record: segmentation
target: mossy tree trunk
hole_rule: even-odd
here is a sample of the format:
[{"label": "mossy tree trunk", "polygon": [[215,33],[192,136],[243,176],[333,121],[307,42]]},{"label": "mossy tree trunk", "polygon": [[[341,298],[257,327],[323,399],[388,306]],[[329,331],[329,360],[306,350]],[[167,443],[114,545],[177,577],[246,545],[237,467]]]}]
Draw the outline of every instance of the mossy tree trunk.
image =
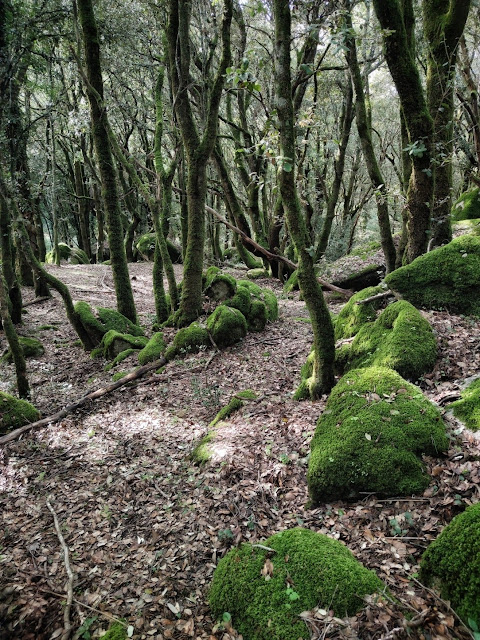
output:
[{"label": "mossy tree trunk", "polygon": [[428,107],[434,123],[435,173],[435,180],[432,219],[431,246],[437,246],[450,241],[452,236],[450,221],[451,210],[453,134],[454,104],[455,69],[458,45],[470,10],[471,0],[423,0],[423,16],[424,32],[427,43],[427,77],[426,86]]},{"label": "mossy tree trunk", "polygon": [[86,67],[87,85],[87,93],[90,105],[93,138],[102,185],[102,192],[108,229],[108,237],[110,249],[110,254],[118,311],[136,324],[136,312],[124,246],[116,177],[108,132],[109,127],[106,109],[104,104],[103,83],[100,59],[99,37],[93,7],[92,0],[77,0],[78,14],[82,28]]},{"label": "mossy tree trunk", "polygon": [[188,168],[187,185],[187,200],[188,220],[187,241],[184,259],[184,277],[180,305],[175,321],[178,326],[188,325],[197,318],[202,308],[202,276],[205,239],[205,205],[207,184],[206,171],[207,164],[215,144],[218,125],[218,114],[226,70],[231,61],[230,33],[233,9],[232,0],[225,0],[225,8],[221,31],[222,41],[222,52],[216,75],[209,91],[208,106],[202,134],[198,131],[189,94],[191,84],[190,67],[191,58],[190,45],[190,32],[191,0],[169,0],[169,17],[167,32],[168,67],[173,94],[174,107],[185,149],[185,154]]},{"label": "mossy tree trunk", "polygon": [[80,247],[87,255],[90,261],[92,257],[90,232],[89,221],[89,208],[85,186],[85,178],[83,165],[79,160],[75,160],[74,167],[75,189],[77,198],[78,220],[78,225],[80,232]]},{"label": "mossy tree trunk", "polygon": [[274,52],[276,103],[280,129],[280,144],[282,159],[278,172],[279,186],[290,234],[298,254],[298,273],[299,283],[311,318],[314,340],[313,344],[315,353],[314,367],[310,392],[312,398],[316,398],[323,393],[329,393],[334,383],[333,367],[335,355],[335,348],[333,327],[328,309],[315,273],[313,259],[309,251],[309,236],[297,192],[295,180],[295,140],[291,74],[290,65],[291,18],[289,0],[273,0],[275,26],[275,48]]},{"label": "mossy tree trunk", "polygon": [[356,41],[351,15],[351,0],[347,0],[347,9],[345,13],[346,41],[346,56],[355,92],[355,105],[357,129],[361,143],[363,155],[371,183],[374,189],[377,207],[377,215],[383,252],[385,256],[387,273],[395,269],[396,251],[392,236],[389,215],[386,184],[377,160],[372,140],[372,129],[366,102],[364,86],[358,61]]},{"label": "mossy tree trunk", "polygon": [[408,239],[404,257],[404,262],[409,262],[426,252],[430,236],[431,226],[431,215],[434,191],[434,169],[432,161],[433,122],[427,104],[415,58],[415,44],[413,30],[409,26],[415,22],[413,0],[373,0],[375,11],[383,31],[383,41],[386,60],[399,97],[409,139],[409,150],[412,160],[412,168],[407,195],[407,214],[408,222],[407,231]]},{"label": "mossy tree trunk", "polygon": [[5,284],[7,289],[7,295],[10,302],[10,314],[11,320],[14,324],[18,324],[22,322],[22,298],[21,289],[15,271],[12,241],[12,230],[11,215],[6,200],[2,197],[0,200],[0,257],[2,261],[2,268],[0,272],[0,278],[2,273],[5,280]]}]

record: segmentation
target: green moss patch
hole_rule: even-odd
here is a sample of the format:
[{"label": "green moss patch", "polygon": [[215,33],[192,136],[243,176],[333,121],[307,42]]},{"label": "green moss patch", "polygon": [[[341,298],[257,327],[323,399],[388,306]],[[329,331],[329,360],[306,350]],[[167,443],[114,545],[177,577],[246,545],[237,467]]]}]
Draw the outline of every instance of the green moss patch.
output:
[{"label": "green moss patch", "polygon": [[306,361],[301,369],[301,381],[299,386],[295,392],[293,398],[298,401],[309,399],[311,397],[310,390],[311,386],[311,382],[313,382],[313,372],[315,353],[313,349],[307,357]]},{"label": "green moss patch", "polygon": [[[67,244],[63,243],[58,243],[58,249],[60,260],[64,260],[67,261],[70,257],[72,249]],[[52,250],[47,252],[45,258],[45,262],[48,264],[54,264],[54,251]]]},{"label": "green moss patch", "polygon": [[351,499],[359,496],[361,492],[372,492],[387,496],[408,495],[422,492],[430,483],[421,460],[421,454],[435,455],[448,449],[448,441],[440,412],[432,403],[423,396],[420,390],[391,369],[380,367],[353,370],[343,377],[334,388],[327,402],[325,411],[319,419],[311,446],[311,453],[307,479],[312,502],[316,504],[338,499]]},{"label": "green moss patch", "polygon": [[366,288],[352,296],[339,313],[335,321],[335,340],[347,339],[356,335],[356,334],[365,323],[374,321],[376,319],[377,311],[383,304],[382,299],[378,299],[365,304],[356,304],[360,301],[381,293],[385,289],[380,286],[375,287],[370,287]]},{"label": "green moss patch", "polygon": [[455,517],[439,536],[427,549],[422,558],[420,566],[420,579],[428,585],[433,585],[439,588],[442,598],[451,602],[452,606],[468,625],[468,620],[473,620],[480,627],[480,502],[469,507],[461,514]]},{"label": "green moss patch", "polygon": [[175,335],[172,345],[169,346],[164,356],[169,360],[171,359],[180,353],[194,353],[199,351],[200,349],[211,345],[210,339],[207,329],[195,322],[187,327],[180,329]]},{"label": "green moss patch", "polygon": [[452,221],[460,221],[480,218],[480,187],[476,187],[462,194],[454,205],[453,205],[451,217]]},{"label": "green moss patch", "polygon": [[91,338],[94,344],[100,344],[103,337],[108,331],[113,330],[119,333],[123,333],[135,336],[143,336],[144,332],[142,328],[132,322],[116,310],[104,308],[98,308],[96,311],[96,316],[89,304],[83,301],[78,301],[75,305],[75,312],[77,313],[84,328]]},{"label": "green moss patch", "polygon": [[[22,336],[18,336],[19,343],[25,358],[31,358],[38,357],[44,354],[44,348],[39,339]],[[13,362],[12,352],[9,348],[2,357],[2,360],[6,362]]]},{"label": "green moss patch", "polygon": [[159,359],[166,349],[166,345],[162,333],[158,332],[153,335],[147,343],[145,347],[138,353],[138,360],[141,365],[144,365],[155,360]]},{"label": "green moss patch", "polygon": [[372,366],[390,367],[404,377],[411,379],[416,379],[433,368],[437,353],[437,343],[430,324],[415,307],[405,300],[401,300],[390,305],[383,311],[375,322],[362,325],[353,341],[344,345],[337,351],[336,362],[338,369],[343,372],[353,368]]},{"label": "green moss patch", "polygon": [[40,419],[40,413],[34,406],[25,400],[21,400],[5,392],[0,392],[0,434],[4,434],[14,429],[29,423],[34,422]]},{"label": "green moss patch", "polygon": [[148,342],[146,337],[139,336],[135,336],[128,334],[123,334],[115,330],[111,330],[106,333],[102,339],[101,348],[102,348],[104,357],[108,359],[113,359],[123,352],[129,349],[140,350],[144,348]]},{"label": "green moss patch", "polygon": [[207,329],[216,345],[221,348],[233,345],[245,337],[247,333],[247,322],[244,315],[237,309],[223,305],[219,305],[215,310],[207,319]]},{"label": "green moss patch", "polygon": [[431,309],[447,309],[454,313],[480,315],[480,297],[478,293],[480,289],[480,237],[469,235],[465,235],[456,238],[446,245],[421,256],[409,264],[394,271],[386,276],[385,281],[389,287],[416,306]]},{"label": "green moss patch", "polygon": [[478,378],[467,387],[461,394],[461,399],[452,403],[450,406],[453,410],[454,415],[466,425],[470,430],[475,431],[480,430],[480,378]]},{"label": "green moss patch", "polygon": [[101,640],[127,640],[127,630],[124,624],[118,623],[114,623],[105,634],[101,636]]},{"label": "green moss patch", "polygon": [[215,571],[209,596],[209,600],[213,615],[219,619],[225,611],[231,614],[233,627],[248,640],[296,640],[310,637],[309,629],[299,616],[301,612],[320,606],[326,609],[333,609],[336,616],[354,615],[363,605],[362,596],[384,590],[384,585],[374,573],[366,569],[341,542],[306,529],[296,528],[276,534],[267,539],[264,544],[270,551],[246,544],[229,552],[219,563]]},{"label": "green moss patch", "polygon": [[269,274],[268,273],[265,269],[261,268],[252,268],[254,269],[249,269],[246,274],[248,279],[255,280],[261,278],[268,278]]}]

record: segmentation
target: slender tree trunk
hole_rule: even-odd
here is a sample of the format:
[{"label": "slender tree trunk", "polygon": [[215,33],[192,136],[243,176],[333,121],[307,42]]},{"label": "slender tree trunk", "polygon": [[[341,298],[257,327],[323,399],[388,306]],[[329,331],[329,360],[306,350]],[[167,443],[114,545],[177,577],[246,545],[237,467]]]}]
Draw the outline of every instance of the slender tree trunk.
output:
[{"label": "slender tree trunk", "polygon": [[28,398],[30,394],[30,390],[27,375],[25,358],[13,323],[9,311],[9,300],[3,276],[0,268],[0,316],[5,334],[11,352],[15,368],[17,384],[17,388],[20,398]]},{"label": "slender tree trunk", "polygon": [[86,196],[84,173],[82,164],[78,159],[74,164],[75,190],[76,190],[78,209],[78,215],[80,235],[79,241],[80,247],[87,255],[90,261],[92,257],[90,233],[89,220],[89,208]]},{"label": "slender tree trunk", "polygon": [[78,12],[82,29],[86,64],[87,90],[90,106],[94,144],[102,183],[102,192],[107,221],[111,263],[117,302],[117,310],[132,321],[136,323],[136,313],[123,240],[120,206],[119,205],[116,176],[113,161],[108,132],[109,125],[103,97],[103,83],[100,60],[99,37],[93,7],[92,0],[77,0]]},{"label": "slender tree trunk", "polygon": [[11,321],[15,324],[20,324],[22,321],[22,300],[21,289],[15,272],[14,259],[12,248],[12,232],[11,215],[6,202],[5,198],[0,198],[0,255],[2,262],[2,270],[0,270],[0,278],[2,273],[5,280],[8,296],[11,304],[10,309],[10,313]]},{"label": "slender tree trunk", "polygon": [[275,26],[275,74],[276,104],[280,128],[280,144],[283,160],[278,171],[280,191],[287,219],[288,227],[298,255],[298,279],[311,318],[314,340],[313,344],[315,355],[312,382],[310,389],[311,398],[315,398],[330,391],[334,383],[333,367],[335,355],[334,333],[330,315],[314,270],[313,259],[308,250],[309,236],[297,192],[295,180],[295,141],[291,75],[290,64],[291,20],[289,0],[273,0]]},{"label": "slender tree trunk", "polygon": [[389,215],[386,184],[380,169],[373,146],[370,120],[368,115],[363,82],[358,61],[355,35],[350,12],[351,6],[349,1],[345,15],[345,24],[347,35],[346,43],[347,51],[346,56],[355,92],[356,101],[355,103],[357,128],[361,143],[362,150],[370,180],[374,189],[377,207],[377,216],[379,225],[382,248],[385,256],[387,273],[395,269],[396,251],[392,236]]}]

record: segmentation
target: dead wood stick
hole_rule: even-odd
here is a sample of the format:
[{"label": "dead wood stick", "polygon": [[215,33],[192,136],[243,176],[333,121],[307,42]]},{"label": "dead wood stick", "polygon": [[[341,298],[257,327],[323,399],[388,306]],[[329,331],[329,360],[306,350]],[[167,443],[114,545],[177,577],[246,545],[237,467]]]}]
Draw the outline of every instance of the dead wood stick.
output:
[{"label": "dead wood stick", "polygon": [[51,504],[49,495],[46,500],[46,505],[53,517],[56,533],[63,551],[65,567],[68,579],[67,584],[67,598],[64,610],[64,629],[60,640],[68,640],[71,633],[71,627],[70,614],[73,597],[73,589],[74,575],[70,565],[69,556],[69,550],[62,533],[57,515]]},{"label": "dead wood stick", "polygon": [[30,301],[23,303],[22,306],[24,308],[44,301],[51,300],[52,300],[52,296],[42,296],[34,299]]},{"label": "dead wood stick", "polygon": [[390,296],[395,297],[395,294],[390,290],[386,290],[388,291],[382,292],[377,294],[356,302],[357,305],[361,305],[366,304],[372,301]]},{"label": "dead wood stick", "polygon": [[[127,628],[127,624],[123,621],[117,618],[111,614],[107,612],[103,611],[76,599],[77,598],[73,598],[74,603],[89,610],[99,614],[104,617],[108,620],[112,622],[118,623]],[[53,591],[46,589],[42,587],[38,587],[41,591],[62,599],[64,598],[64,594],[59,594]]]},{"label": "dead wood stick", "polygon": [[[237,227],[226,220],[219,213],[209,206],[205,206],[205,210],[210,213],[223,223],[226,226],[237,233],[249,244],[270,261],[278,261],[282,262],[294,270],[298,268],[295,263],[281,255],[273,253],[263,247],[251,238],[244,232]],[[328,289],[339,293],[348,298],[353,295],[352,291],[340,288],[318,277],[318,282],[324,287]]]},{"label": "dead wood stick", "polygon": [[154,362],[147,364],[128,374],[119,380],[86,395],[82,397],[53,415],[35,422],[26,425],[15,430],[0,438],[0,445],[5,444],[16,439],[22,434],[28,431],[39,429],[52,423],[57,422],[73,411],[83,406],[89,402],[104,396],[134,380],[138,379],[150,371],[165,365],[168,362],[165,356]]}]

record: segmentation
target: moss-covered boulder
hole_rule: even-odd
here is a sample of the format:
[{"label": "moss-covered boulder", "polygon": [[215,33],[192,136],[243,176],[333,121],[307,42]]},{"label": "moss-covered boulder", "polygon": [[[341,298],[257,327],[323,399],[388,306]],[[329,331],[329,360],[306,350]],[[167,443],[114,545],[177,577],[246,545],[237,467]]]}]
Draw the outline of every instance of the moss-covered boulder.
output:
[{"label": "moss-covered boulder", "polygon": [[372,264],[368,264],[350,274],[350,275],[343,277],[339,277],[331,281],[334,285],[347,290],[359,291],[368,287],[377,286],[383,279],[386,269],[384,264],[374,263]]},{"label": "moss-covered boulder", "polygon": [[[72,251],[71,247],[64,243],[58,243],[58,249],[60,257],[60,260],[64,260],[67,261],[70,257]],[[47,264],[54,264],[54,253],[53,249],[46,253],[45,260]]]},{"label": "moss-covered boulder", "polygon": [[[237,283],[237,291],[242,288],[249,292],[252,305],[248,314],[246,317],[250,330],[257,331],[263,330],[265,324],[261,327],[262,319],[266,314],[266,321],[275,322],[278,318],[278,302],[274,293],[268,289],[259,287],[256,283],[248,280],[239,280]],[[265,311],[258,305],[253,305],[254,301],[262,302],[265,306]]]},{"label": "moss-covered boulder", "polygon": [[306,361],[301,369],[301,379],[300,384],[294,394],[294,400],[299,401],[309,399],[311,396],[310,390],[311,388],[311,381],[313,384],[313,372],[315,353],[313,349],[312,350],[307,357]]},{"label": "moss-covered boulder", "polygon": [[431,309],[447,309],[455,313],[480,316],[480,297],[478,293],[480,289],[480,237],[469,235],[465,235],[454,239],[448,244],[419,257],[410,264],[397,269],[386,276],[385,281],[390,288],[416,306]]},{"label": "moss-covered boulder", "polygon": [[175,334],[173,342],[168,348],[165,353],[165,357],[169,360],[178,355],[178,354],[193,353],[197,352],[201,349],[211,345],[208,330],[195,322],[186,327],[182,328]]},{"label": "moss-covered boulder", "polygon": [[466,425],[470,430],[475,431],[480,430],[480,378],[478,378],[469,385],[461,394],[461,398],[450,405],[453,410],[454,415]]},{"label": "moss-covered boulder", "polygon": [[254,280],[262,278],[267,278],[269,275],[267,271],[263,268],[253,268],[248,270],[246,274],[248,279]]},{"label": "moss-covered boulder", "polygon": [[72,264],[89,264],[90,261],[85,251],[77,247],[73,247],[70,253],[69,262]]},{"label": "moss-covered boulder", "polygon": [[98,345],[107,332],[113,330],[120,333],[124,333],[135,336],[144,336],[144,331],[140,326],[136,325],[116,310],[105,308],[98,308],[95,314],[89,304],[84,301],[79,301],[75,303],[74,308],[79,317],[82,324],[94,344]]},{"label": "moss-covered boulder", "polygon": [[452,221],[458,221],[476,219],[480,218],[480,187],[476,187],[462,194],[453,206],[451,216]]},{"label": "moss-covered boulder", "polygon": [[357,304],[358,302],[383,292],[385,289],[379,286],[371,287],[366,288],[352,296],[342,309],[336,318],[335,323],[335,340],[347,339],[356,335],[360,328],[366,323],[374,321],[377,316],[377,311],[384,303],[380,298],[364,304]]},{"label": "moss-covered boulder", "polygon": [[150,339],[142,350],[138,354],[138,360],[141,365],[144,365],[150,362],[152,362],[160,358],[163,353],[165,352],[166,346],[162,332],[156,332]]},{"label": "moss-covered boulder", "polygon": [[435,541],[430,544],[423,556],[420,565],[420,579],[428,585],[432,585],[439,590],[442,597],[450,602],[452,606],[468,626],[470,619],[480,628],[480,502],[468,507],[463,513],[455,517],[452,521],[442,532]]},{"label": "moss-covered boulder", "polygon": [[416,379],[433,368],[437,354],[437,343],[430,324],[415,307],[405,300],[401,300],[394,303],[385,308],[375,322],[365,324],[360,328],[352,342],[343,345],[336,353],[336,367],[342,372],[355,368],[374,366],[390,367],[396,371],[402,376],[409,379]]},{"label": "moss-covered boulder", "polygon": [[[19,343],[25,358],[33,358],[38,357],[44,354],[44,349],[43,345],[40,340],[34,338],[22,336],[18,336]],[[9,349],[4,352],[1,359],[6,362],[13,362],[12,351]]]},{"label": "moss-covered boulder", "polygon": [[224,305],[220,305],[215,310],[207,319],[207,329],[216,345],[221,348],[233,345],[245,337],[247,333],[247,322],[244,315],[237,309]]},{"label": "moss-covered boulder", "polygon": [[34,406],[25,400],[21,400],[7,393],[0,391],[0,435],[5,434],[12,430],[29,423],[34,422],[40,419],[40,413]]},{"label": "moss-covered boulder", "polygon": [[237,290],[235,294],[231,299],[227,300],[224,304],[231,307],[235,308],[242,312],[242,313],[247,319],[250,314],[252,302],[250,293],[248,289],[240,286]]},{"label": "moss-covered boulder", "polygon": [[[136,249],[144,260],[153,262],[156,242],[156,235],[153,231],[140,236],[136,244]],[[170,258],[173,263],[182,263],[182,253],[180,248],[178,247],[168,239],[166,241],[168,251]]]},{"label": "moss-covered boulder", "polygon": [[363,492],[372,492],[387,496],[416,494],[424,490],[430,482],[421,459],[421,454],[436,455],[447,450],[448,442],[440,412],[415,386],[407,382],[393,370],[381,367],[372,367],[352,371],[345,375],[334,388],[327,402],[325,410],[318,421],[312,444],[307,478],[310,496],[314,504],[339,499],[349,499],[357,497]]},{"label": "moss-covered boulder", "polygon": [[215,571],[209,595],[209,602],[214,616],[218,618],[226,612],[231,613],[233,626],[247,640],[295,640],[310,638],[310,633],[305,623],[298,615],[319,605],[327,610],[332,609],[337,617],[355,614],[363,605],[362,596],[384,590],[384,585],[374,573],[366,569],[341,542],[307,529],[296,528],[276,534],[267,539],[262,546],[272,551],[246,544],[232,550],[220,561]]},{"label": "moss-covered boulder", "polygon": [[145,347],[148,341],[144,336],[135,336],[128,334],[124,334],[114,330],[110,330],[104,335],[100,346],[102,348],[104,357],[108,359],[113,359],[123,352],[129,349],[141,350]]},{"label": "moss-covered boulder", "polygon": [[236,292],[237,288],[236,280],[231,276],[222,272],[216,267],[210,267],[205,274],[204,292],[207,297],[216,302],[222,302],[234,296]]}]

